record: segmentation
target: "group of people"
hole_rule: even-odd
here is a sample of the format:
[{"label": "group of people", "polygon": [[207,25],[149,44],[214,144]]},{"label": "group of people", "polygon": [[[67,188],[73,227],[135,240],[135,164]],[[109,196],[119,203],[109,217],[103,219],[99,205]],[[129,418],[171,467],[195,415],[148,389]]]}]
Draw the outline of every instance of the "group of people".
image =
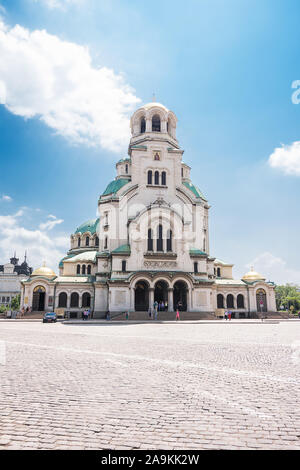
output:
[{"label": "group of people", "polygon": [[226,322],[227,320],[231,321],[232,313],[231,311],[226,311],[225,310],[224,315]]},{"label": "group of people", "polygon": [[85,320],[89,320],[91,313],[91,311],[87,309],[83,311],[82,314],[82,319]]}]

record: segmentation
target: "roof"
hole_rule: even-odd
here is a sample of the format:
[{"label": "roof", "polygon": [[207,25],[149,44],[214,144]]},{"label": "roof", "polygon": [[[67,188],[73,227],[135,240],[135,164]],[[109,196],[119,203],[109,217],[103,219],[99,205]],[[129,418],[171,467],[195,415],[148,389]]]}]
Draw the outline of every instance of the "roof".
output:
[{"label": "roof", "polygon": [[165,111],[169,111],[164,105],[158,102],[151,102],[146,104],[141,107],[142,108],[146,109],[146,110],[151,108],[158,107],[164,109]]},{"label": "roof", "polygon": [[225,262],[221,260],[216,258],[214,262],[215,265],[231,266],[232,266],[234,265]]},{"label": "roof", "polygon": [[122,254],[130,254],[131,252],[131,250],[130,245],[126,244],[119,246],[118,248],[112,251],[112,253],[119,254],[117,253]]},{"label": "roof", "polygon": [[117,193],[124,185],[128,184],[131,180],[128,178],[120,178],[116,180],[115,180],[110,183],[109,184],[106,189],[103,193],[102,196],[104,196]]},{"label": "roof", "polygon": [[127,162],[131,162],[131,159],[129,158],[122,158],[124,159],[120,159],[117,163],[118,164]]},{"label": "roof", "polygon": [[191,256],[192,255],[206,256],[207,254],[203,251],[199,249],[195,248],[191,248],[189,251]]},{"label": "roof", "polygon": [[96,218],[98,219],[93,219],[86,222],[85,222],[78,227],[75,233],[82,233],[89,232],[92,234],[98,233],[97,232],[100,220],[100,218]]},{"label": "roof", "polygon": [[59,266],[61,269],[63,266],[64,261],[71,258],[75,256],[75,254],[71,254],[66,256],[60,261]]},{"label": "roof", "polygon": [[89,276],[76,276],[78,277],[72,276],[60,276],[55,279],[56,284],[57,283],[85,283],[92,282],[91,277]]},{"label": "roof", "polygon": [[244,286],[245,288],[245,283],[241,280],[227,279],[216,279],[215,282],[216,284],[221,286],[224,285],[237,285]]},{"label": "roof", "polygon": [[65,259],[64,263],[73,263],[85,261],[86,262],[95,262],[96,260],[97,251],[88,251],[77,254],[68,259]]},{"label": "roof", "polygon": [[197,198],[200,198],[206,201],[207,201],[203,194],[198,187],[196,187],[193,183],[185,181],[185,182],[181,183],[185,186],[191,191],[192,191]]}]

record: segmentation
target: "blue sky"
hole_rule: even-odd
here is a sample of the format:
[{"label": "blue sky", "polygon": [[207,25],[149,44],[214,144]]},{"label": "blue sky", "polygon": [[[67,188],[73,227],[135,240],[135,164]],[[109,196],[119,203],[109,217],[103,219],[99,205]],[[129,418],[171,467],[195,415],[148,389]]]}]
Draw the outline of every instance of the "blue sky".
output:
[{"label": "blue sky", "polygon": [[300,106],[292,103],[292,83],[300,78],[300,32],[298,22],[300,6],[296,0],[189,0],[185,3],[175,0],[144,2],[132,0],[0,0],[0,172],[0,260],[5,263],[15,248],[20,256],[28,249],[29,260],[36,266],[44,260],[54,268],[68,246],[68,237],[80,223],[96,215],[98,196],[115,175],[115,162],[127,154],[129,115],[140,103],[150,102],[154,91],[159,100],[178,115],[178,139],[185,152],[184,159],[192,168],[192,178],[210,201],[210,238],[211,254],[234,264],[236,276],[241,276],[251,264],[268,278],[278,282],[300,282],[299,221],[300,165]]}]

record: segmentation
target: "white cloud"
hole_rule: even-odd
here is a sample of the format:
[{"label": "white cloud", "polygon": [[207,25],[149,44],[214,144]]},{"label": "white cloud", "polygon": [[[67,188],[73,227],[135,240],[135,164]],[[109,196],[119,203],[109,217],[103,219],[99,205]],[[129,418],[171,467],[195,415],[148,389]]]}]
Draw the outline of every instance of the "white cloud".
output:
[{"label": "white cloud", "polygon": [[48,8],[53,9],[57,9],[55,8],[61,9],[65,9],[69,6],[76,5],[80,5],[84,3],[86,1],[84,0],[33,0],[36,2],[45,4]]},{"label": "white cloud", "polygon": [[12,198],[8,195],[3,195],[0,200],[3,201],[7,202],[11,202],[12,200]]},{"label": "white cloud", "polygon": [[300,176],[300,141],[296,141],[289,145],[283,145],[279,148],[276,148],[270,156],[268,161],[271,167],[280,169],[286,174],[291,175],[295,175]]},{"label": "white cloud", "polygon": [[15,251],[21,257],[27,251],[29,263],[34,267],[38,267],[42,265],[43,261],[49,266],[57,272],[59,260],[64,256],[68,248],[69,241],[69,237],[61,235],[49,237],[46,231],[41,229],[33,230],[26,229],[22,225],[22,221],[23,211],[19,211],[14,215],[0,216],[0,258],[4,263],[9,258],[11,253]]},{"label": "white cloud", "polygon": [[273,281],[278,284],[294,283],[300,285],[300,271],[295,269],[289,268],[286,263],[282,258],[274,256],[273,253],[265,252],[260,254],[253,260],[247,265],[248,269],[252,266],[254,266],[254,270],[261,274],[269,280]]},{"label": "white cloud", "polygon": [[27,118],[37,117],[56,132],[74,143],[102,147],[111,151],[120,151],[127,147],[129,136],[129,116],[140,100],[136,97],[132,88],[127,85],[123,76],[104,66],[94,67],[88,48],[74,43],[65,41],[54,35],[49,34],[44,30],[31,31],[18,25],[10,29],[0,18],[0,102],[13,114]]},{"label": "white cloud", "polygon": [[60,224],[64,222],[64,220],[62,219],[58,219],[54,216],[53,215],[49,215],[48,218],[49,220],[46,222],[40,224],[39,227],[42,231],[52,230],[55,226]]}]

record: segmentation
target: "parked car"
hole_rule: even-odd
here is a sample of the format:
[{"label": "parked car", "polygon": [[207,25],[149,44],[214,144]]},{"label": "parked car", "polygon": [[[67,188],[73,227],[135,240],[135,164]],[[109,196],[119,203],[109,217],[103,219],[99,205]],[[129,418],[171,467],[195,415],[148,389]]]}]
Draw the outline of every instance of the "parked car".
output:
[{"label": "parked car", "polygon": [[45,314],[43,318],[43,323],[46,323],[57,322],[57,317],[56,313],[52,312],[49,312],[45,313]]}]

